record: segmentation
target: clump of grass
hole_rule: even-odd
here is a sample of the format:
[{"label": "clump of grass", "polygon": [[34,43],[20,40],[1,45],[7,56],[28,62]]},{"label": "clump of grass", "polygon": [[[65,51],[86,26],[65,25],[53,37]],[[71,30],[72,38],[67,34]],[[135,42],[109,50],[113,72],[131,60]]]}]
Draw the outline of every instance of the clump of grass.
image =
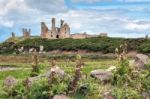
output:
[{"label": "clump of grass", "polygon": [[39,72],[38,61],[38,56],[36,52],[32,54],[34,55],[32,56],[33,60],[32,67],[32,71],[30,75],[31,77],[36,76],[37,76]]},{"label": "clump of grass", "polygon": [[23,85],[27,88],[25,89],[30,90],[30,88],[32,84],[31,80],[27,77],[23,82]]},{"label": "clump of grass", "polygon": [[145,72],[147,73],[143,73],[140,71],[136,71],[133,67],[129,66],[129,62],[127,56],[126,58],[127,50],[127,45],[125,44],[118,49],[120,50],[116,50],[117,57],[119,62],[119,65],[117,69],[114,73],[113,81],[112,86],[113,84],[115,88],[112,91],[112,92],[116,98],[123,99],[128,98],[137,99],[141,99],[141,96],[142,92],[146,92],[148,91],[147,89],[149,85],[149,84],[146,79],[148,79],[149,75],[149,73]]},{"label": "clump of grass", "polygon": [[126,85],[129,79],[129,75],[128,75],[131,71],[131,67],[129,66],[129,62],[126,55],[127,53],[127,45],[125,42],[122,46],[121,44],[119,49],[118,47],[115,51],[117,56],[118,62],[119,60],[119,65],[117,69],[117,71],[115,71],[114,76],[113,83],[117,85]]},{"label": "clump of grass", "polygon": [[57,74],[57,71],[53,68],[57,68],[56,61],[54,60],[51,61],[52,67],[51,72],[48,78],[48,82],[49,92],[48,90],[49,95],[49,99],[51,99],[54,95],[61,94],[66,94],[67,92],[68,85],[66,84],[68,84],[67,81],[69,81],[67,77],[63,77],[63,78],[59,76],[61,75]]},{"label": "clump of grass", "polygon": [[115,53],[119,62],[120,62],[124,61],[127,57],[126,56],[128,51],[127,50],[127,46],[128,46],[126,42],[125,43],[120,45],[120,47],[115,49]]},{"label": "clump of grass", "polygon": [[81,56],[79,55],[77,55],[76,59],[78,60],[76,62],[75,73],[74,77],[69,86],[70,90],[71,95],[72,94],[75,94],[78,86],[78,83],[81,77],[81,69],[83,65],[83,63],[81,59]]}]

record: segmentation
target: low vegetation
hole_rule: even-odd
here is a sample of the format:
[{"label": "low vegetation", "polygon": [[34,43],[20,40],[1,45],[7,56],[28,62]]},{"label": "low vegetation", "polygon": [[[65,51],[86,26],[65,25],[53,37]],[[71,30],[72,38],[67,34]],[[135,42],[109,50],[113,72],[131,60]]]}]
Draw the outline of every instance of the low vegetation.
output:
[{"label": "low vegetation", "polygon": [[52,40],[37,38],[33,38],[29,39],[21,40],[17,42],[16,43],[16,39],[14,42],[11,40],[5,42],[0,45],[0,49],[1,48],[7,47],[6,48],[5,50],[0,50],[0,54],[9,53],[18,53],[16,49],[19,47],[23,46],[27,49],[34,47],[35,48],[38,50],[39,50],[39,46],[42,45],[44,46],[44,50],[47,51],[59,50],[62,51],[71,51],[84,50],[88,51],[95,52],[99,51],[105,53],[114,53],[115,48],[119,47],[119,45],[126,41],[128,45],[128,50],[131,51],[137,51],[143,53],[150,53],[150,39],[139,38],[137,39],[130,39],[118,38],[100,37],[95,37],[95,38],[77,39],[70,39],[72,38],[64,39],[58,39]]},{"label": "low vegetation", "polygon": [[[143,97],[143,93],[149,93],[150,89],[149,77],[150,73],[148,69],[146,70],[142,70],[138,71],[134,68],[129,66],[129,61],[127,57],[122,55],[126,55],[119,51],[118,56],[121,55],[121,56],[120,58],[119,56],[117,60],[106,59],[100,60],[92,60],[88,61],[83,59],[82,60],[80,55],[77,55],[75,62],[68,60],[65,61],[65,59],[61,60],[54,60],[58,62],[54,63],[51,59],[49,64],[46,58],[41,64],[41,59],[38,64],[37,62],[38,62],[37,56],[33,54],[33,63],[35,64],[30,63],[31,69],[29,70],[18,70],[1,72],[0,77],[1,77],[0,82],[0,94],[1,98],[6,99],[23,99],[21,98],[28,99],[51,99],[56,95],[63,95],[70,98],[71,99],[99,99],[103,98],[110,97],[113,99],[142,99]],[[113,71],[113,76],[111,81],[107,83],[103,83],[100,81],[96,79],[90,77],[90,73],[92,70],[99,69],[105,69],[109,68],[110,64],[111,65],[117,66],[117,70]],[[55,74],[55,72],[48,76],[50,77],[43,77],[37,80],[33,81],[32,82],[29,78],[33,72],[33,70],[36,68],[32,68],[33,65],[39,66],[39,70],[38,73],[35,69],[36,75],[33,76],[35,77],[39,77],[37,76],[41,75],[51,68],[52,68],[56,65],[58,65],[61,69],[65,71],[66,75],[63,78]],[[17,79],[17,83],[13,86],[8,88],[2,84],[5,84],[3,83],[5,79],[5,78],[10,75]],[[146,69],[150,65],[145,65]],[[51,66],[50,63],[51,63],[53,64]]]},{"label": "low vegetation", "polygon": [[[55,50],[55,49],[64,50],[70,51],[71,50],[75,51],[81,49],[92,51],[100,51],[104,53],[112,52],[116,54],[117,59],[99,59],[99,57],[93,58],[83,58],[79,55],[71,56],[71,58],[62,56],[58,57],[44,57],[37,54],[39,53],[34,53],[31,55],[27,55],[19,56],[18,54],[19,59],[18,60],[17,55],[13,55],[17,58],[10,57],[3,55],[0,60],[0,64],[5,66],[10,65],[14,65],[11,67],[18,67],[23,68],[18,70],[4,71],[0,71],[0,97],[3,99],[54,99],[55,96],[67,97],[70,99],[146,99],[150,96],[149,91],[150,93],[150,71],[149,64],[145,64],[143,69],[137,69],[136,67],[129,65],[129,59],[127,56],[127,50],[131,51],[132,50],[144,51],[144,53],[149,53],[148,48],[147,50],[149,40],[143,39],[137,39],[103,38],[92,38],[76,40],[70,39],[49,40],[45,39],[41,39],[37,38],[38,39],[30,39],[22,41],[18,43],[12,43],[15,45],[9,45],[13,48],[17,48],[18,46],[33,47],[37,47],[40,45],[44,45],[46,51]],[[106,72],[100,76],[104,76],[107,71],[111,73],[110,79],[106,81],[99,80],[98,78],[92,78],[91,71],[100,69]],[[108,70],[109,67],[116,67],[112,70]],[[4,42],[9,48],[8,42]],[[120,45],[120,44],[125,41],[124,45]],[[146,47],[142,49],[141,46],[145,46]],[[7,61],[5,58],[2,57],[7,57]],[[88,44],[85,47],[84,44]],[[16,64],[13,63],[16,62]]]}]

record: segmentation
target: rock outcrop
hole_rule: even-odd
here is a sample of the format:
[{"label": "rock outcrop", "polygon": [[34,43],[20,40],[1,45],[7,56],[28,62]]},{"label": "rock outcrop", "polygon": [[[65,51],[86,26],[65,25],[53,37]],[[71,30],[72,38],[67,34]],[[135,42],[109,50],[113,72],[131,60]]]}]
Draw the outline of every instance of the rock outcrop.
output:
[{"label": "rock outcrop", "polygon": [[65,74],[64,70],[61,69],[57,66],[55,66],[53,67],[44,74],[43,76],[49,77],[49,76],[52,72],[56,72],[54,73],[60,77],[64,77],[65,75]]},{"label": "rock outcrop", "polygon": [[51,99],[71,99],[66,96],[67,95],[60,94],[61,95],[56,95]]},{"label": "rock outcrop", "polygon": [[91,71],[91,72],[90,76],[99,80],[103,82],[105,82],[111,80],[112,74],[112,72],[111,71],[107,71],[102,69],[97,69],[99,70],[95,70]]},{"label": "rock outcrop", "polygon": [[144,65],[147,64],[148,64],[149,58],[147,55],[142,54],[138,54],[135,56],[134,65],[137,69],[144,69]]}]

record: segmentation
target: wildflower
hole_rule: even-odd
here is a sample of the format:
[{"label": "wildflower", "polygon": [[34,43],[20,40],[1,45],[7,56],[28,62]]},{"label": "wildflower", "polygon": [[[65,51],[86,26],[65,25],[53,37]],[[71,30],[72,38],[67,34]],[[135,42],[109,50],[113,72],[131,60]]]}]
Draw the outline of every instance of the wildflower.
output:
[{"label": "wildflower", "polygon": [[5,86],[9,88],[13,87],[16,83],[17,82],[15,78],[13,76],[9,76],[5,79],[4,84]]}]

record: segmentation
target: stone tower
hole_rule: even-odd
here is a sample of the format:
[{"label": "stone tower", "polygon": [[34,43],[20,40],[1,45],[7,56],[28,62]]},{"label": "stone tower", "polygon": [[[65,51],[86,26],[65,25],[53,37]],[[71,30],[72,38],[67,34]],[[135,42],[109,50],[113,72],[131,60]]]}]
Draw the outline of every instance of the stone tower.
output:
[{"label": "stone tower", "polygon": [[41,22],[41,37],[44,38],[48,38],[48,28],[44,22]]},{"label": "stone tower", "polygon": [[44,22],[41,22],[41,36],[42,38],[53,39],[58,39],[69,38],[70,36],[70,28],[68,24],[63,22],[65,21],[64,20],[60,20],[60,27],[56,27],[55,24],[55,18],[52,18],[51,20],[52,26],[51,24],[51,29],[48,29],[48,28]]},{"label": "stone tower", "polygon": [[55,18],[52,18],[52,28],[50,29],[55,30]]},{"label": "stone tower", "polygon": [[22,29],[23,35],[24,38],[29,38],[30,37],[31,29],[22,28],[24,29]]},{"label": "stone tower", "polygon": [[60,28],[62,28],[64,23],[64,20],[61,19],[60,22]]},{"label": "stone tower", "polygon": [[64,24],[62,24],[64,25],[60,28],[59,35],[61,39],[68,38],[70,37],[70,28],[68,24],[66,23]]}]

